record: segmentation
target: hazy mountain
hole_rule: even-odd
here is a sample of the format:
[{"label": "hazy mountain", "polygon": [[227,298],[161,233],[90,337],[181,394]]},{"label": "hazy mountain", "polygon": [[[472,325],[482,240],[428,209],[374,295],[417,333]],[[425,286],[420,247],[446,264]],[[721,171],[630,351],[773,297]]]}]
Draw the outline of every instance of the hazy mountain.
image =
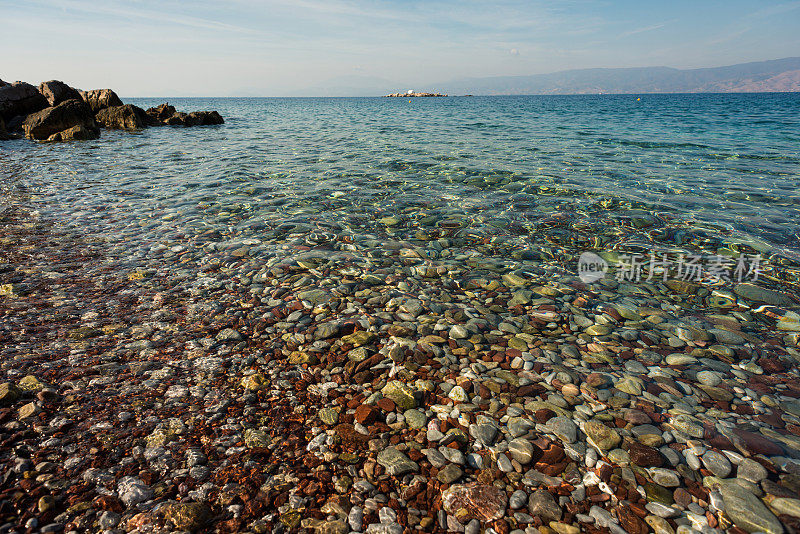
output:
[{"label": "hazy mountain", "polygon": [[547,74],[463,79],[437,85],[451,95],[464,94],[487,95],[532,94],[662,93],[709,92],[747,92],[800,91],[800,56],[775,60],[747,63],[721,67],[696,69],[679,69],[664,67],[622,68],[602,68],[570,70]]}]

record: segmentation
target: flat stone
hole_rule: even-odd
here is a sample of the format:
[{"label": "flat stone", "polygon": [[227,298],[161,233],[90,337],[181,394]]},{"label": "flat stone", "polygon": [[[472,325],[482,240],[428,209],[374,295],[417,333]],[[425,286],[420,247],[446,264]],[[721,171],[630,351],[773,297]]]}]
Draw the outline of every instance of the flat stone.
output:
[{"label": "flat stone", "polygon": [[643,485],[648,501],[656,502],[666,506],[671,506],[674,502],[673,492],[667,488],[666,488],[657,484],[647,482]]},{"label": "flat stone", "polygon": [[529,499],[527,493],[523,489],[518,489],[513,492],[509,499],[509,507],[514,510],[518,510],[527,504]]},{"label": "flat stone", "polygon": [[410,409],[415,408],[417,403],[414,395],[414,391],[409,385],[397,380],[392,380],[380,391],[384,396],[394,401],[398,408],[404,411]]},{"label": "flat stone", "polygon": [[773,511],[781,515],[788,515],[792,517],[800,517],[800,500],[798,499],[782,497],[773,497],[769,496],[764,498],[765,500]]},{"label": "flat stone", "polygon": [[552,521],[549,523],[549,527],[558,534],[580,534],[580,529],[576,526],[569,524]]},{"label": "flat stone", "polygon": [[621,441],[620,435],[613,429],[596,420],[589,420],[584,425],[584,431],[596,446],[603,451],[608,451],[618,446]]},{"label": "flat stone", "polygon": [[137,477],[127,476],[120,479],[117,488],[118,496],[123,503],[128,506],[132,506],[142,502],[147,501],[153,498],[153,490],[140,479]]},{"label": "flat stone", "polygon": [[530,496],[528,502],[528,509],[531,515],[535,517],[538,516],[546,523],[550,521],[560,521],[562,517],[563,511],[551,493],[544,489],[540,488],[533,492]]},{"label": "flat stone", "polygon": [[747,283],[741,283],[734,286],[734,291],[737,295],[749,300],[757,302],[761,302],[775,306],[793,306],[797,304],[788,294],[764,288],[755,284]]},{"label": "flat stone", "polygon": [[507,498],[504,491],[491,485],[479,484],[468,484],[466,485],[453,485],[442,493],[442,502],[444,510],[449,514],[456,516],[462,519],[476,519],[484,522],[499,519],[505,515],[507,503]]},{"label": "flat stone", "polygon": [[302,291],[298,292],[297,296],[301,300],[307,301],[313,305],[317,305],[322,304],[330,300],[333,296],[328,291],[321,289],[312,289],[310,290]]},{"label": "flat stone", "polygon": [[404,412],[404,416],[409,428],[416,429],[420,429],[425,428],[427,422],[427,418],[425,414],[421,411],[416,409],[409,409]]},{"label": "flat stone", "polygon": [[378,463],[384,467],[390,476],[396,476],[411,472],[418,472],[419,468],[418,464],[412,461],[403,453],[399,451],[394,447],[387,447],[379,452],[377,456]]},{"label": "flat stone", "polygon": [[439,448],[439,452],[450,462],[460,465],[465,465],[466,459],[464,453],[457,449],[452,448],[443,446]]},{"label": "flat stone", "polygon": [[641,378],[633,377],[628,376],[623,378],[615,383],[615,387],[619,390],[632,395],[637,396],[641,395],[644,388],[644,384]]},{"label": "flat stone", "polygon": [[720,490],[725,506],[725,513],[733,522],[736,526],[750,533],[761,532],[765,534],[782,534],[784,530],[782,525],[775,515],[768,509],[760,499],[739,485],[731,483],[721,484]]},{"label": "flat stone", "polygon": [[721,381],[720,374],[714,371],[701,371],[697,373],[696,377],[699,382],[707,386],[715,387],[718,386]]},{"label": "flat stone", "polygon": [[514,459],[522,465],[527,465],[532,461],[537,448],[528,440],[524,438],[515,438],[509,442],[508,450]]},{"label": "flat stone", "polygon": [[664,457],[657,449],[635,442],[630,442],[628,451],[630,460],[633,464],[642,467],[661,467],[664,462]]},{"label": "flat stone", "polygon": [[651,468],[649,472],[652,479],[656,484],[667,488],[680,486],[680,478],[677,472],[670,469],[660,468]]},{"label": "flat stone", "polygon": [[694,357],[686,354],[674,353],[666,356],[665,361],[668,365],[690,365],[696,363],[698,360]]},{"label": "flat stone", "polygon": [[677,430],[692,437],[701,439],[704,435],[704,430],[702,426],[695,418],[684,415],[677,415],[671,419],[670,424]]},{"label": "flat stone", "polygon": [[454,386],[448,394],[449,398],[456,402],[460,402],[461,403],[470,401],[464,389],[460,386]]},{"label": "flat stone", "polygon": [[335,425],[338,423],[340,410],[336,408],[323,408],[319,410],[318,415],[320,419],[324,424],[329,425]]},{"label": "flat stone", "polygon": [[745,457],[737,466],[737,478],[741,478],[750,482],[757,484],[766,478],[767,478],[768,474],[767,470],[761,464],[754,460]]},{"label": "flat stone", "polygon": [[165,520],[170,521],[178,530],[193,532],[202,528],[210,520],[213,514],[207,504],[201,503],[193,502],[191,503],[173,503],[165,505],[163,509]]},{"label": "flat stone", "polygon": [[18,400],[22,394],[22,390],[14,384],[8,382],[0,384],[0,406],[9,406]]},{"label": "flat stone", "polygon": [[463,475],[463,471],[455,464],[449,464],[441,470],[439,472],[437,475],[437,479],[444,484],[450,484],[454,482],[459,479]]},{"label": "flat stone", "polygon": [[548,431],[555,435],[562,441],[566,443],[572,443],[576,442],[578,427],[569,417],[558,416],[550,419],[546,424]]},{"label": "flat stone", "polygon": [[722,329],[710,329],[709,332],[714,335],[715,339],[719,343],[730,345],[740,345],[744,343],[745,339],[737,333],[728,330]]},{"label": "flat stone", "polygon": [[716,476],[720,478],[725,478],[730,475],[732,468],[731,464],[727,457],[723,454],[715,451],[707,451],[701,457],[703,464]]},{"label": "flat stone", "polygon": [[372,332],[362,331],[358,331],[351,334],[341,337],[341,342],[345,344],[351,345],[354,347],[358,347],[369,344],[377,338],[376,334]]},{"label": "flat stone", "polygon": [[257,429],[246,429],[243,436],[245,444],[248,448],[262,448],[267,447],[272,443],[265,431]]},{"label": "flat stone", "polygon": [[666,519],[653,515],[649,515],[645,517],[645,521],[653,530],[655,534],[675,534],[675,531]]},{"label": "flat stone", "polygon": [[448,464],[448,462],[444,455],[439,451],[435,449],[428,449],[425,453],[428,460],[432,466],[438,469]]},{"label": "flat stone", "polygon": [[596,324],[597,325],[593,325],[586,329],[586,333],[593,336],[602,336],[607,335],[611,332],[611,328],[609,326]]},{"label": "flat stone", "polygon": [[469,431],[472,436],[483,444],[488,446],[493,444],[498,434],[498,430],[497,427],[489,423],[478,424],[470,425]]},{"label": "flat stone", "polygon": [[777,444],[760,434],[738,428],[734,428],[726,435],[734,444],[739,450],[747,455],[763,454],[767,456],[777,456],[783,454],[783,449]]}]

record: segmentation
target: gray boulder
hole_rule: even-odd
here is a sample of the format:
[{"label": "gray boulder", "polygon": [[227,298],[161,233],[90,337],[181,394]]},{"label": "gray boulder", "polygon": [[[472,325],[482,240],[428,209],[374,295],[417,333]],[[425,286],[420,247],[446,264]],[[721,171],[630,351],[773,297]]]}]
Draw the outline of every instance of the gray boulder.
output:
[{"label": "gray boulder", "polygon": [[122,106],[123,104],[117,95],[110,89],[95,89],[97,90],[83,91],[80,93],[83,101],[87,103],[94,114],[102,109],[117,106]]},{"label": "gray boulder", "polygon": [[33,86],[24,82],[16,82],[0,87],[0,117],[7,122],[11,119],[17,116],[23,116],[40,111],[48,106],[47,99]]},{"label": "gray boulder", "polygon": [[78,100],[82,100],[79,91],[58,80],[49,80],[51,81],[42,82],[39,86],[39,91],[47,100],[50,106],[55,106],[67,100],[75,99]]},{"label": "gray boulder", "polygon": [[40,140],[47,140],[50,136],[79,125],[91,130],[97,128],[92,111],[86,103],[78,100],[68,100],[58,105],[48,108],[28,116],[22,125],[26,138]]}]

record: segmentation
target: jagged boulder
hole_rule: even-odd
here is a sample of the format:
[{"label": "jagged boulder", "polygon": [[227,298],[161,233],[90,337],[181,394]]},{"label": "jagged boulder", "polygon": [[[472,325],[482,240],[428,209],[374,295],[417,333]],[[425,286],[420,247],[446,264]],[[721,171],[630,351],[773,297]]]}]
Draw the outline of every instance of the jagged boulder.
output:
[{"label": "jagged boulder", "polygon": [[56,106],[48,108],[28,116],[21,126],[27,138],[39,140],[45,140],[57,133],[70,129],[75,126],[82,126],[89,130],[97,129],[91,108],[85,102],[73,99],[64,102]]},{"label": "jagged boulder", "polygon": [[80,93],[84,102],[88,104],[94,114],[105,108],[117,106],[122,106],[123,104],[115,92],[110,89],[95,89],[97,90],[83,91]]},{"label": "jagged boulder", "polygon": [[188,114],[185,122],[187,126],[204,125],[210,125],[223,124],[224,120],[220,114],[216,111],[196,111]]},{"label": "jagged boulder", "polygon": [[149,108],[146,112],[147,114],[156,120],[161,123],[166,123],[166,121],[176,113],[176,109],[172,106],[167,103],[165,103],[155,107]]},{"label": "jagged boulder", "polygon": [[187,114],[182,112],[176,112],[164,121],[165,124],[170,125],[186,125],[186,120]]},{"label": "jagged boulder", "polygon": [[146,112],[152,118],[163,124],[172,125],[189,126],[206,125],[223,124],[224,120],[218,112],[214,111],[197,111],[189,113],[177,112],[174,107],[166,103],[153,108],[149,108]]},{"label": "jagged boulder", "polygon": [[8,84],[1,79],[0,80],[0,87],[2,87],[8,85]]},{"label": "jagged boulder", "polygon": [[39,91],[47,100],[50,106],[55,106],[67,100],[75,99],[78,100],[82,100],[82,98],[79,91],[58,80],[49,80],[51,81],[42,82],[39,86]]},{"label": "jagged boulder", "polygon": [[46,141],[57,141],[84,140],[98,139],[100,134],[99,128],[92,128],[79,124],[68,129],[54,134],[48,137]]},{"label": "jagged boulder", "polygon": [[[6,140],[10,139],[10,137],[6,131],[5,128],[5,124],[2,118],[0,118],[0,140]],[[1,83],[3,81],[1,80],[0,80]]]},{"label": "jagged boulder", "polygon": [[128,104],[127,105],[108,107],[97,112],[95,118],[98,123],[106,128],[113,129],[140,129],[149,126],[161,125],[162,124],[149,115],[142,109],[134,105]]},{"label": "jagged boulder", "polygon": [[22,116],[37,112],[49,106],[47,100],[34,86],[24,82],[17,82],[0,87],[0,117],[6,121],[18,116]]}]

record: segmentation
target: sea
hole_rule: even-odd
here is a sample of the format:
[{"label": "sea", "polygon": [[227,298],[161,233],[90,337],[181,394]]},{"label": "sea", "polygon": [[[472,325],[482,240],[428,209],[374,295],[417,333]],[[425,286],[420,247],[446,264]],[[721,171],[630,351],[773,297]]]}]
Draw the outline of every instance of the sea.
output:
[{"label": "sea", "polygon": [[464,238],[470,243],[503,243],[488,254],[509,268],[519,267],[522,256],[558,264],[565,273],[576,272],[579,255],[592,250],[612,262],[636,254],[725,255],[734,260],[742,254],[759,255],[778,270],[774,276],[797,283],[800,240],[800,93],[684,94],[398,98],[137,98],[124,100],[144,108],[167,101],[182,111],[217,109],[225,119],[225,125],[194,128],[159,127],[136,131],[103,131],[100,140],[49,145],[22,141],[0,143],[0,170],[6,205],[24,199],[42,221],[105,242],[114,261],[130,269],[167,247],[204,247],[212,240],[216,250],[237,249],[249,239],[250,256],[276,257],[297,246],[323,248],[345,239],[356,254],[364,241],[429,243],[439,238]]}]

